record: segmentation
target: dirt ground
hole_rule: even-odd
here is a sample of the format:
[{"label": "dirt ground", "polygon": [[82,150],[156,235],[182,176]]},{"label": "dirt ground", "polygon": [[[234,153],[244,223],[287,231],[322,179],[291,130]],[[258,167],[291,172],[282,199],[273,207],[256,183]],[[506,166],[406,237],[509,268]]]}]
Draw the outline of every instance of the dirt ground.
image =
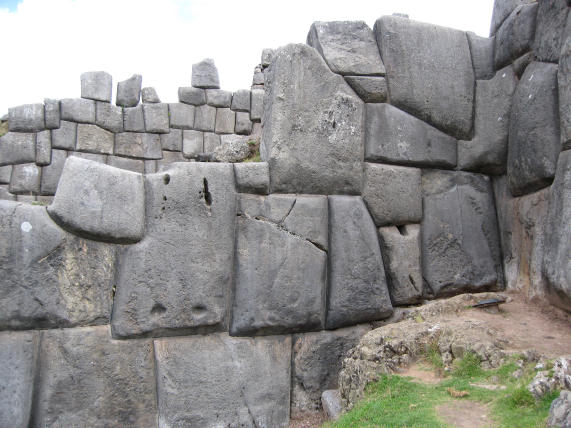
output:
[{"label": "dirt ground", "polygon": [[435,408],[440,417],[447,423],[457,428],[488,428],[493,426],[489,420],[488,411],[485,405],[474,401],[466,400],[457,400],[453,401],[450,401]]}]

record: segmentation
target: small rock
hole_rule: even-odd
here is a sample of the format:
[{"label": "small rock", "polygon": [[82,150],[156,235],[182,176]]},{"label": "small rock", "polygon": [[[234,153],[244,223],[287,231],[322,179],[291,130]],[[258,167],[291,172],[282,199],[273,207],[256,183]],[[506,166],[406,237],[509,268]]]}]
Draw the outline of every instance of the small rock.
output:
[{"label": "small rock", "polygon": [[150,87],[144,87],[146,88],[142,88],[141,92],[142,100],[143,103],[159,103],[161,102],[155,89],[156,88]]},{"label": "small rock", "polygon": [[554,390],[556,386],[556,382],[553,378],[549,377],[548,372],[544,371],[539,371],[536,375],[531,383],[527,387],[528,391],[533,395],[535,399],[539,400],[541,398]]},{"label": "small rock", "polygon": [[561,391],[559,398],[555,399],[550,406],[549,415],[547,422],[548,427],[571,427],[571,391],[567,391],[563,390],[565,391]]},{"label": "small rock", "polygon": [[230,135],[221,135],[221,145],[215,148],[213,157],[215,161],[222,162],[239,162],[247,158],[250,154],[250,147],[248,143],[248,138],[230,134]]},{"label": "small rock", "polygon": [[512,373],[512,377],[516,378],[517,379],[521,378],[521,377],[523,374],[523,370],[521,369],[517,369]]},{"label": "small rock", "polygon": [[340,394],[339,390],[327,390],[322,393],[321,399],[323,408],[329,419],[333,420],[337,420],[340,416],[342,412],[342,408]]}]

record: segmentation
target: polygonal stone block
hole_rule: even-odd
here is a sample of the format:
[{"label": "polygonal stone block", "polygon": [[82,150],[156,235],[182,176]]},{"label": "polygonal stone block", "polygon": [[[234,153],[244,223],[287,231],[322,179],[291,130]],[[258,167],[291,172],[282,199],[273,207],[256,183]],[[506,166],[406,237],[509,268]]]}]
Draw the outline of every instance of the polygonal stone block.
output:
[{"label": "polygonal stone block", "polygon": [[207,105],[203,105],[195,108],[195,112],[194,127],[196,130],[214,132],[215,130],[216,112],[217,108]]},{"label": "polygonal stone block", "polygon": [[536,0],[495,0],[492,15],[492,21],[490,29],[490,36],[493,36],[497,31],[500,26],[513,11],[517,6],[536,2]]},{"label": "polygonal stone block", "polygon": [[50,99],[44,99],[44,105],[45,125],[46,129],[55,129],[60,127],[60,103],[58,100]]},{"label": "polygonal stone block", "polygon": [[113,133],[94,125],[86,124],[79,124],[77,130],[77,137],[76,150],[88,152],[92,153],[113,154],[115,137]]},{"label": "polygonal stone block", "polygon": [[222,108],[228,108],[231,106],[232,98],[232,92],[218,89],[206,89],[206,103],[212,106]]},{"label": "polygonal stone block", "polygon": [[206,104],[206,90],[192,87],[180,87],[178,90],[178,96],[179,102],[193,105],[197,106]]},{"label": "polygonal stone block", "polygon": [[368,76],[346,76],[345,79],[351,87],[365,103],[379,103],[387,101],[388,91],[386,80],[384,77]]},{"label": "polygonal stone block", "polygon": [[190,130],[183,130],[183,143],[182,152],[185,158],[193,158],[204,152],[204,133],[200,131]]},{"label": "polygonal stone block", "polygon": [[34,163],[30,163],[28,164],[19,164],[13,166],[9,189],[10,193],[15,194],[31,193],[36,194],[40,192],[41,169]]},{"label": "polygonal stone block", "polygon": [[269,168],[267,162],[246,162],[242,163],[235,163],[234,168],[237,191],[241,193],[252,193],[266,195],[269,193]]},{"label": "polygonal stone block", "polygon": [[487,80],[493,78],[495,73],[494,62],[494,49],[495,39],[494,37],[488,38],[481,37],[472,32],[466,32],[467,36],[476,80]]},{"label": "polygonal stone block", "polygon": [[83,123],[94,124],[96,117],[95,101],[81,98],[75,99],[62,99],[60,102],[60,110],[61,120]]},{"label": "polygonal stone block", "polygon": [[129,108],[124,108],[123,111],[124,130],[127,132],[145,132],[145,127],[143,111],[143,107],[144,106],[140,105],[135,107]]},{"label": "polygonal stone block", "polygon": [[208,58],[200,62],[192,65],[192,74],[191,83],[192,87],[206,89],[216,89],[220,88],[218,72],[213,60]]},{"label": "polygonal stone block", "polygon": [[250,104],[251,90],[239,90],[234,92],[232,98],[231,109],[235,111],[250,112]]},{"label": "polygonal stone block", "polygon": [[171,128],[169,133],[160,135],[161,146],[162,150],[173,151],[182,151],[182,139],[183,131],[180,129]]},{"label": "polygonal stone block", "polygon": [[559,63],[558,72],[559,104],[560,126],[562,149],[565,150],[571,149],[571,36],[569,36],[563,44]]},{"label": "polygonal stone block", "polygon": [[100,127],[109,131],[116,133],[123,132],[124,129],[123,108],[113,105],[109,103],[101,102],[96,102],[96,124]]},{"label": "polygonal stone block", "polygon": [[156,134],[129,132],[116,134],[115,149],[114,154],[123,156],[147,159],[160,159],[162,155],[161,152],[161,145],[160,136]]},{"label": "polygonal stone block", "polygon": [[236,120],[236,113],[229,108],[217,108],[216,115],[215,132],[219,134],[230,134],[234,133],[234,131]]},{"label": "polygonal stone block", "polygon": [[253,89],[251,92],[251,102],[250,119],[257,122],[261,121],[262,116],[263,112],[263,103],[265,91],[260,89]]},{"label": "polygonal stone block", "polygon": [[44,104],[38,103],[40,104],[27,104],[16,107],[10,108],[8,113],[9,117],[8,123],[10,131],[17,132],[37,132],[46,129],[44,117]]},{"label": "polygonal stone block", "polygon": [[204,142],[204,153],[213,153],[216,149],[218,147],[221,145],[221,136],[217,134],[213,133],[205,132],[203,136]]},{"label": "polygonal stone block", "polygon": [[50,164],[51,160],[51,134],[49,130],[48,130],[37,133],[36,140],[36,164],[40,166],[44,166]]},{"label": "polygonal stone block", "polygon": [[112,77],[109,73],[102,71],[95,71],[93,72],[86,72],[81,75],[81,97],[84,98],[99,101],[110,103],[112,98]]},{"label": "polygonal stone block", "polygon": [[127,157],[112,156],[108,156],[107,165],[117,168],[123,169],[141,174],[145,173],[144,172],[144,162],[143,160],[127,158]]},{"label": "polygonal stone block", "polygon": [[142,81],[142,76],[136,74],[124,81],[118,82],[117,86],[116,101],[116,106],[127,107],[134,107],[138,105],[140,100]]},{"label": "polygonal stone block", "polygon": [[169,133],[169,106],[165,103],[157,103],[155,104],[143,104],[143,111],[145,126],[145,131],[149,133]]},{"label": "polygonal stone block", "polygon": [[170,122],[170,128],[187,129],[192,129],[194,122],[195,108],[194,106],[181,103],[169,103],[168,106],[168,111]]},{"label": "polygonal stone block", "polygon": [[7,165],[5,166],[1,166],[0,169],[0,184],[7,184],[11,181],[10,180],[12,169],[12,165]]},{"label": "polygonal stone block", "polygon": [[506,19],[502,24],[498,30],[495,37],[495,46],[494,50],[495,54],[495,68],[500,69],[523,54],[530,50],[534,35],[536,23],[537,7],[537,3],[518,6]]},{"label": "polygonal stone block", "polygon": [[566,32],[571,32],[571,26],[567,27],[571,22],[568,18],[569,7],[565,0],[553,0],[551,1],[544,1],[538,2],[538,6],[535,33],[533,44],[533,50],[538,61],[553,62],[558,62],[560,55],[562,43],[569,36]]},{"label": "polygonal stone block", "polygon": [[58,184],[67,156],[67,152],[64,150],[59,150],[53,149],[51,156],[51,163],[43,167],[41,173],[41,180],[40,195],[54,195],[56,192]]},{"label": "polygonal stone block", "polygon": [[9,132],[0,138],[0,166],[12,164],[35,162],[36,154],[36,134],[32,133],[21,133]]},{"label": "polygonal stone block", "polygon": [[159,103],[161,102],[155,89],[156,88],[150,87],[144,87],[146,88],[142,88],[141,93],[142,102],[145,103]]},{"label": "polygonal stone block", "polygon": [[51,135],[52,147],[58,149],[68,150],[72,151],[75,150],[77,135],[77,123],[66,121],[61,121],[60,128],[51,130]]},{"label": "polygonal stone block", "polygon": [[248,112],[236,112],[235,133],[239,135],[250,135],[252,128],[252,121],[250,120],[250,116]]}]

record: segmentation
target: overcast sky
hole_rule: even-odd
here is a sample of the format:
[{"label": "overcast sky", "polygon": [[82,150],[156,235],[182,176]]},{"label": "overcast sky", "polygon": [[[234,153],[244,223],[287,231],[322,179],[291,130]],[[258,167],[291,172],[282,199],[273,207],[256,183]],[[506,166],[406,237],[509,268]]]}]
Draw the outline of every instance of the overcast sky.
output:
[{"label": "overcast sky", "polygon": [[0,69],[0,116],[7,112],[9,107],[27,103],[42,102],[44,98],[80,97],[80,74],[85,71],[104,70],[112,74],[115,83],[137,73],[143,75],[143,86],[155,86],[162,101],[177,102],[177,87],[191,85],[191,65],[207,57],[213,58],[218,66],[222,89],[233,90],[250,87],[254,67],[259,63],[262,48],[274,48],[290,43],[304,43],[312,21],[363,20],[371,27],[379,16],[405,12],[413,19],[475,32],[482,36],[488,36],[493,0],[324,0],[287,0],[283,1],[259,0],[0,0],[0,34],[2,58]]}]

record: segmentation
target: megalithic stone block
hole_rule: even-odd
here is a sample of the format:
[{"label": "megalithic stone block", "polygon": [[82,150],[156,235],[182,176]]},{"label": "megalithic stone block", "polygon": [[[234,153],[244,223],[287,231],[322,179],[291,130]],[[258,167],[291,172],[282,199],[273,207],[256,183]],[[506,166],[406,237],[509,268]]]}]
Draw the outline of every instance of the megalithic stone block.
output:
[{"label": "megalithic stone block", "polygon": [[231,106],[232,98],[232,92],[219,89],[206,89],[206,103],[212,106],[222,108],[228,108]]},{"label": "megalithic stone block", "polygon": [[220,87],[218,71],[212,59],[207,58],[200,62],[192,65],[192,77],[191,81],[192,87],[206,89],[219,89]]},{"label": "megalithic stone block", "polygon": [[159,97],[154,87],[146,87],[141,89],[141,94],[142,102],[145,103],[159,103],[161,102]]},{"label": "megalithic stone block", "polygon": [[506,19],[502,24],[498,30],[495,37],[495,68],[500,69],[512,61],[524,54],[531,49],[532,44],[535,31],[537,11],[537,3],[527,4],[518,6]]},{"label": "megalithic stone block", "polygon": [[232,98],[231,109],[235,111],[248,112],[250,111],[250,106],[251,106],[250,102],[251,92],[250,90],[239,90],[234,92]]},{"label": "megalithic stone block", "polygon": [[[156,133],[160,134],[169,132],[169,106],[165,103],[154,103],[152,104],[143,104],[143,111],[145,126],[145,131],[148,133]],[[177,115],[176,119],[181,119]]]},{"label": "megalithic stone block", "polygon": [[117,86],[116,101],[116,106],[127,107],[134,107],[138,105],[140,100],[142,81],[142,76],[135,74],[128,79],[124,81],[118,82]]},{"label": "megalithic stone block", "polygon": [[558,63],[562,45],[565,38],[570,36],[566,32],[571,32],[571,20],[568,20],[569,8],[565,0],[553,0],[551,1],[542,1],[538,2],[537,18],[536,24],[535,35],[533,43],[533,50],[536,56],[537,60],[541,61]]},{"label": "megalithic stone block", "polygon": [[79,124],[77,130],[77,135],[76,150],[92,153],[112,154],[114,149],[115,136],[113,133],[106,130],[95,125],[87,124]]},{"label": "megalithic stone block", "polygon": [[206,91],[203,89],[191,87],[180,87],[178,90],[178,96],[179,102],[193,105],[197,106],[206,104]]},{"label": "megalithic stone block", "polygon": [[96,102],[96,124],[100,127],[112,132],[116,133],[123,132],[124,128],[123,108],[116,106],[106,102]]},{"label": "megalithic stone block", "polygon": [[387,101],[388,97],[388,90],[386,80],[384,77],[372,76],[345,76],[345,80],[360,97],[365,103],[382,103]]},{"label": "megalithic stone block", "polygon": [[168,112],[170,123],[170,128],[187,129],[192,129],[194,124],[195,108],[194,106],[181,103],[169,103],[168,106]]},{"label": "megalithic stone block", "polygon": [[74,151],[76,146],[77,130],[78,124],[74,122],[66,121],[61,120],[59,129],[52,129],[51,132],[52,148],[65,150]]},{"label": "megalithic stone block", "polygon": [[38,194],[40,191],[41,168],[34,163],[30,163],[28,164],[18,164],[13,166],[9,189],[11,194]]},{"label": "megalithic stone block", "polygon": [[96,118],[96,114],[95,101],[81,98],[77,98],[75,99],[62,99],[60,102],[60,110],[61,120],[90,124],[95,124]]},{"label": "megalithic stone block", "polygon": [[143,111],[143,105],[138,106],[129,108],[124,108],[123,110],[124,130],[127,132],[145,132],[145,127]]},{"label": "megalithic stone block", "polygon": [[497,31],[501,25],[512,12],[516,8],[520,5],[522,5],[536,2],[536,0],[495,0],[492,15],[492,20],[490,30],[490,36],[494,36]]},{"label": "megalithic stone block", "polygon": [[263,195],[267,195],[269,192],[269,168],[267,162],[246,162],[244,163],[235,163],[234,168],[237,190],[239,193],[254,193]]},{"label": "megalithic stone block", "polygon": [[95,71],[93,72],[88,72],[81,74],[81,97],[84,98],[99,101],[110,103],[112,98],[112,77],[109,73],[102,71]]},{"label": "megalithic stone block", "polygon": [[0,166],[24,163],[35,162],[36,158],[36,133],[23,133],[9,132],[0,138]]},{"label": "megalithic stone block", "polygon": [[51,160],[50,164],[43,167],[42,166],[40,194],[43,195],[55,195],[57,187],[67,156],[67,152],[63,150],[52,149]]},{"label": "megalithic stone block", "polygon": [[162,157],[161,144],[161,139],[160,135],[156,134],[133,132],[124,132],[116,135],[115,148],[115,154],[118,155],[146,159],[159,159]]},{"label": "megalithic stone block", "polygon": [[44,99],[44,103],[45,125],[46,129],[56,129],[60,127],[60,103],[58,100],[50,99]]},{"label": "megalithic stone block", "polygon": [[481,37],[472,32],[466,32],[467,36],[476,80],[488,80],[495,76],[494,59],[494,49],[495,39],[494,37],[488,38]]},{"label": "megalithic stone block", "polygon": [[46,129],[45,123],[44,104],[38,103],[40,104],[27,104],[16,107],[9,108],[8,113],[9,119],[8,123],[10,131],[19,132],[37,132]]}]

